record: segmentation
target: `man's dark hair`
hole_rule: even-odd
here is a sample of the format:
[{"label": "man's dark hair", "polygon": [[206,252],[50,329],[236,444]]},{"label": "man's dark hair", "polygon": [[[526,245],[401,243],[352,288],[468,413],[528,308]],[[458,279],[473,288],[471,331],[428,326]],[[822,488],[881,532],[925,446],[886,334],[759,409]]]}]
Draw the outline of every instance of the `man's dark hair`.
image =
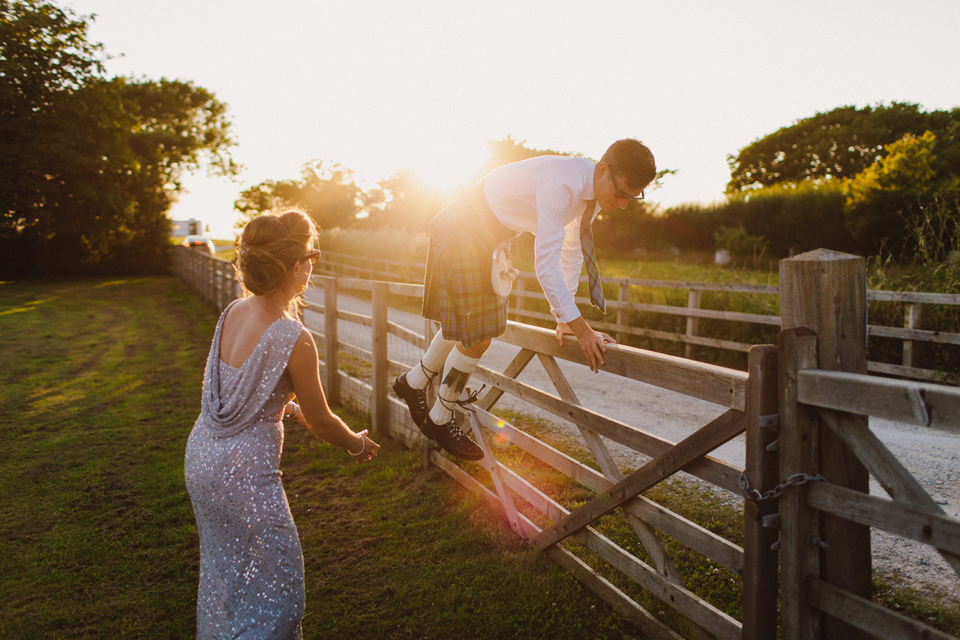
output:
[{"label": "man's dark hair", "polygon": [[657,171],[653,155],[647,146],[635,139],[629,138],[616,141],[610,146],[602,156],[601,161],[606,162],[617,175],[623,178],[632,189],[644,189],[655,179]]}]

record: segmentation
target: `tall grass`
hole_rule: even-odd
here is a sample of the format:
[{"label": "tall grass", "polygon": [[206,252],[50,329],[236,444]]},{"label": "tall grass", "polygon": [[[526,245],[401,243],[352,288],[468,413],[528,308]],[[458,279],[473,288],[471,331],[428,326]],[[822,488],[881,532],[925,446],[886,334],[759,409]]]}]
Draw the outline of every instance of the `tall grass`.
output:
[{"label": "tall grass", "polygon": [[[886,251],[868,261],[868,284],[870,288],[904,291],[921,291],[937,293],[960,294],[960,202],[937,199],[930,203],[919,207],[919,214],[906,221],[909,231],[912,254],[901,256],[898,260]],[[914,366],[953,373],[960,372],[960,348],[950,345],[914,342]],[[922,308],[921,329],[960,333],[960,306],[927,304]],[[903,303],[873,302],[869,310],[871,323],[903,327],[906,307]],[[902,341],[889,339],[871,339],[868,356],[872,359],[896,363],[902,356]]]}]

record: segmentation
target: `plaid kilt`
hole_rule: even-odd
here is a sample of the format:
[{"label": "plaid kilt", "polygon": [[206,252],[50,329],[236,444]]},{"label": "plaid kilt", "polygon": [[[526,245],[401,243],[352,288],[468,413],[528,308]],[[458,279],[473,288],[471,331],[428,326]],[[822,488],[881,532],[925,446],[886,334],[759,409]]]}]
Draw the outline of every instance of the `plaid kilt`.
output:
[{"label": "plaid kilt", "polygon": [[493,293],[491,283],[491,260],[477,238],[462,222],[461,216],[470,212],[462,206],[461,199],[457,198],[431,221],[422,313],[423,317],[439,321],[443,339],[459,341],[466,347],[500,336],[505,332],[508,312],[508,298],[502,298]]}]

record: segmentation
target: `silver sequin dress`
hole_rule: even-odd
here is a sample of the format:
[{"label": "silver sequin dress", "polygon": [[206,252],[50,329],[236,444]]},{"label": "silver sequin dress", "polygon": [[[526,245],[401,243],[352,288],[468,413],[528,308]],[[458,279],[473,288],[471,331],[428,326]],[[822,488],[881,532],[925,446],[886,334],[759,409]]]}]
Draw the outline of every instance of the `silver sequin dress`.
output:
[{"label": "silver sequin dress", "polygon": [[200,548],[200,572],[197,611],[197,638],[202,639],[301,639],[300,623],[304,612],[303,558],[299,538],[280,479],[279,465],[284,435],[282,420],[283,407],[293,396],[287,363],[303,327],[297,320],[278,319],[266,330],[255,349],[238,370],[220,361],[219,347],[223,321],[231,307],[226,308],[218,323],[204,373],[201,413],[188,439],[185,458],[185,479],[196,517]]}]

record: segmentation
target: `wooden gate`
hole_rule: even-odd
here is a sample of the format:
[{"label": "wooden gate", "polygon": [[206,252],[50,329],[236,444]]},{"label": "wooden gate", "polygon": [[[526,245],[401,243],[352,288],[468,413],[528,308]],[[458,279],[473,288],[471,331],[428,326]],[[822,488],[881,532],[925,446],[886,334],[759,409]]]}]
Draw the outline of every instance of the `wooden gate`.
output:
[{"label": "wooden gate", "polygon": [[[767,438],[746,457],[752,485],[765,490],[776,481],[776,457],[764,447],[772,438],[761,433],[761,425],[770,422],[776,406],[776,356],[774,346],[753,348],[749,373],[619,345],[609,346],[604,371],[707,401],[727,409],[720,416],[678,443],[670,442],[645,429],[610,418],[597,409],[583,406],[557,361],[563,360],[585,366],[584,356],[574,339],[559,345],[552,331],[511,322],[501,341],[518,347],[518,352],[502,373],[479,366],[472,379],[491,388],[462,415],[486,453],[481,465],[489,475],[491,491],[482,480],[436,450],[426,450],[426,458],[470,490],[499,505],[513,529],[578,577],[584,584],[639,626],[648,637],[677,639],[681,636],[560,543],[565,537],[577,541],[681,615],[695,638],[768,638],[776,635],[776,552],[770,550],[770,533],[752,502],[747,506],[746,539],[764,541],[746,550],[639,494],[681,470],[741,498],[741,469],[710,457],[708,453],[746,430],[750,441]],[[389,369],[404,369],[388,358],[387,335],[426,348],[435,327],[420,335],[386,320],[389,296],[421,297],[422,286],[322,276],[314,282],[324,288],[325,305],[308,305],[309,310],[324,314],[323,326],[310,327],[324,346],[324,384],[331,402],[344,402],[371,414],[375,429],[420,447],[423,442],[403,403],[387,394]],[[701,553],[744,582],[744,618],[742,623],[686,589],[682,577],[657,536],[658,531]],[[575,424],[600,471],[562,452],[489,412],[504,393],[508,394]],[[595,499],[572,511],[523,477],[524,470],[511,467],[501,449],[490,444],[502,439],[596,493]],[[616,508],[622,509],[639,541],[651,559],[652,566],[589,526],[594,520]],[[369,317],[337,310],[337,294],[346,290],[370,292],[373,312]],[[634,450],[651,460],[625,477],[604,439]],[[336,365],[339,352],[372,362],[370,384],[350,377]],[[534,359],[544,366],[557,394],[546,392],[516,379]],[[346,342],[338,333],[336,318],[372,329],[370,349]],[[518,500],[554,524],[541,527],[516,504]]]},{"label": "wooden gate", "polygon": [[[785,639],[829,639],[875,637],[893,640],[952,637],[871,602],[870,527],[874,527],[935,547],[955,571],[960,570],[960,520],[949,517],[869,428],[868,415],[936,429],[960,431],[960,389],[932,384],[885,379],[866,375],[864,350],[866,326],[864,267],[862,258],[821,250],[781,261],[781,311],[785,329],[779,337],[780,383],[780,478],[804,480],[785,489],[781,501],[782,541],[782,626]],[[878,481],[893,500],[869,495],[869,474]]]}]

